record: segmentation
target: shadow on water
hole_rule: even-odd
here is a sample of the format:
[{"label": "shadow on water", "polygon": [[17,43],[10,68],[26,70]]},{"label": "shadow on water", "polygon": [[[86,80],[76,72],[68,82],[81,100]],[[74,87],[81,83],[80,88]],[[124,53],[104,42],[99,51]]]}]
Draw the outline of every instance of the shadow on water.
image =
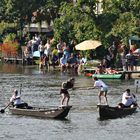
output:
[{"label": "shadow on water", "polygon": [[104,126],[109,125],[109,124],[111,120],[112,119],[101,119],[99,116],[97,119],[98,123],[100,126]]}]

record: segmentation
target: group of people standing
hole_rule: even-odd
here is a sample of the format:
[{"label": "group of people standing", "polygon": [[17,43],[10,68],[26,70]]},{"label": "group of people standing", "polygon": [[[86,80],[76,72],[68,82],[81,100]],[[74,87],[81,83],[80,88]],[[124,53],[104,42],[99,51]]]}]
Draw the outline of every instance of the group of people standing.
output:
[{"label": "group of people standing", "polygon": [[59,65],[61,69],[62,72],[64,72],[69,69],[77,70],[79,61],[78,63],[77,57],[74,53],[74,42],[71,42],[68,46],[64,41],[63,43],[61,39],[56,46],[57,47],[53,47],[52,48],[51,43],[49,39],[46,44],[43,46],[44,45],[39,45],[40,57],[40,61],[39,68],[43,68],[46,64],[47,67],[51,65],[54,67],[57,65]]},{"label": "group of people standing", "polygon": [[70,72],[72,71],[77,72],[78,68],[81,63],[84,63],[84,60],[83,62],[78,50],[77,52],[75,49],[75,46],[76,44],[74,40],[72,40],[68,43],[66,43],[60,39],[58,43],[54,46],[53,41],[54,43],[53,39],[48,38],[46,41],[42,41],[42,40],[40,36],[35,35],[31,40],[29,40],[26,46],[26,48],[24,52],[24,55],[27,59],[32,56],[35,60],[37,56],[33,54],[37,51],[41,54],[39,54],[39,69],[50,68],[51,65],[54,69],[56,65],[57,66],[60,66],[60,70],[63,72],[67,72],[66,71]]},{"label": "group of people standing", "polygon": [[98,66],[96,72],[94,73],[99,74],[113,74],[120,73],[116,70],[116,66],[118,68],[122,68],[124,72],[125,71],[133,71],[138,69],[136,69],[137,67],[137,60],[138,60],[136,55],[135,54],[133,49],[128,49],[130,48],[125,45],[120,43],[121,44],[118,44],[114,42],[113,43],[110,47],[106,49],[106,54],[101,61],[100,65]]}]

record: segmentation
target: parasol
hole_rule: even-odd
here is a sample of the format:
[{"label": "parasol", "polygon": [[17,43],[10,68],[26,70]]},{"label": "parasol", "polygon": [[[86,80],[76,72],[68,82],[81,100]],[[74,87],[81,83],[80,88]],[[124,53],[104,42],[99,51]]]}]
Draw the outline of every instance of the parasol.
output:
[{"label": "parasol", "polygon": [[102,45],[100,41],[94,40],[88,40],[84,41],[75,46],[76,50],[88,50],[95,49],[100,46]]}]

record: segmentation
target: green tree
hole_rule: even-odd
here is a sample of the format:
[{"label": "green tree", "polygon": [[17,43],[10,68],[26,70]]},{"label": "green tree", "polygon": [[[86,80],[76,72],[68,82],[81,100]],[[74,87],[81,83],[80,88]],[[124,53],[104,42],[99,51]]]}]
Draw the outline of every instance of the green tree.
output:
[{"label": "green tree", "polygon": [[0,5],[0,21],[2,21],[4,17],[3,18],[4,10],[4,0],[1,0]]},{"label": "green tree", "polygon": [[128,40],[128,39],[132,34],[133,32],[134,34],[137,28],[137,21],[136,16],[135,18],[133,14],[129,12],[126,12],[122,14],[120,16],[117,20],[115,24],[114,24],[112,29],[110,33],[108,34],[111,35],[112,35],[121,39],[123,39],[121,40],[127,44]]},{"label": "green tree", "polygon": [[4,0],[4,10],[5,8],[4,13],[4,20],[8,22],[14,23],[18,23],[16,24],[20,27],[18,28],[23,28],[23,24],[24,25],[31,21],[32,15],[33,12],[37,10],[35,9],[39,9],[37,8],[40,7],[42,0],[38,1],[39,0]]},{"label": "green tree", "polygon": [[125,0],[127,1],[119,0],[105,0],[104,3],[104,14],[110,14],[113,19],[112,21],[110,17],[109,16],[108,21],[110,21],[111,25],[110,31],[105,33],[105,36],[108,41],[107,41],[108,43],[110,39],[118,38],[119,40],[123,40],[124,43],[127,43],[128,39],[132,34],[139,35],[140,35],[140,22],[139,18],[140,14],[140,11],[138,7],[140,6],[140,1],[138,0]]},{"label": "green tree", "polygon": [[[72,39],[74,39],[78,41],[76,42],[80,42],[87,39],[100,39],[100,31],[98,30],[98,26],[96,26],[97,17],[94,15],[96,15],[94,9],[95,11],[94,5],[95,7],[95,2],[90,3],[90,0],[87,4],[89,5],[84,5],[85,7],[83,8],[83,3],[88,1],[77,1],[79,2],[75,5],[67,3],[63,3],[63,4],[61,7],[59,12],[61,16],[57,19],[55,21],[54,27],[55,33],[54,37],[55,35],[56,40],[58,40],[61,38],[65,41],[67,42]],[[90,8],[88,7],[90,4]]]}]

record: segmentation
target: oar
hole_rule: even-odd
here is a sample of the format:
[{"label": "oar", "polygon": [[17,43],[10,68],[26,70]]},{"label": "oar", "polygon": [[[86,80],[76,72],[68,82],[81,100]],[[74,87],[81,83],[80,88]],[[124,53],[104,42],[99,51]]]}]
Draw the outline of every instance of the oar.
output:
[{"label": "oar", "polygon": [[12,103],[10,101],[7,106],[5,108],[0,110],[1,113],[5,113],[5,109]]},{"label": "oar", "polygon": [[139,107],[138,103],[136,107],[138,107],[140,110],[140,105]]},{"label": "oar", "polygon": [[93,87],[75,87],[71,90],[84,90],[95,89]]},{"label": "oar", "polygon": [[22,87],[22,83],[20,86],[20,94],[21,96]]}]

